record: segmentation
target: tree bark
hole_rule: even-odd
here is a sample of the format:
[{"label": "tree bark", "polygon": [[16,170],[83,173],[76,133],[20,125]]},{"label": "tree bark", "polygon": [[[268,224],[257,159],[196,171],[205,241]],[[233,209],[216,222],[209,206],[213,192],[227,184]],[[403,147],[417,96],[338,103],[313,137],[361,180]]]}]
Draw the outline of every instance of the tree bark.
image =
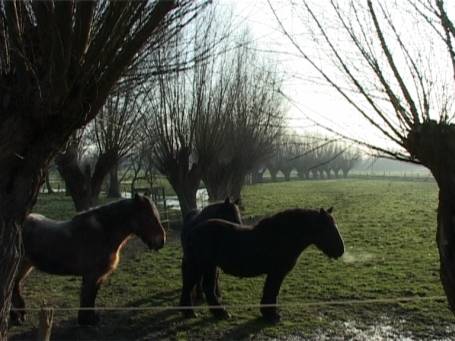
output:
[{"label": "tree bark", "polygon": [[103,181],[117,161],[115,152],[106,152],[100,155],[97,160],[92,174],[90,164],[81,165],[78,160],[77,152],[75,148],[70,148],[64,153],[60,153],[55,159],[58,170],[66,185],[66,187],[72,198],[76,211],[80,212],[89,209],[97,204],[99,195],[101,191]]},{"label": "tree bark", "polygon": [[50,182],[49,171],[46,173],[45,182],[48,195],[49,194],[53,194],[54,192],[53,190]]},{"label": "tree bark", "polygon": [[455,125],[443,122],[427,121],[418,125],[409,133],[405,144],[407,149],[412,156],[416,158],[431,171],[439,187],[439,203],[437,213],[437,227],[436,240],[438,247],[440,259],[440,279],[446,295],[450,309],[455,315],[455,160],[453,157],[455,154]]},{"label": "tree bark", "polygon": [[186,214],[192,210],[197,208],[196,194],[200,184],[201,180],[201,173],[196,164],[195,163],[190,171],[179,168],[168,172],[167,177],[168,180],[175,192],[178,198],[181,210],[182,217],[185,217]]},{"label": "tree bark", "polygon": [[291,170],[282,170],[282,172],[284,175],[286,181],[290,181],[290,178]]},{"label": "tree bark", "polygon": [[272,182],[276,182],[277,180],[277,176],[278,170],[276,169],[270,169],[269,167],[269,171],[271,178]]},{"label": "tree bark", "polygon": [[111,170],[109,174],[109,185],[108,190],[107,197],[112,198],[121,198],[120,183],[118,177],[118,164],[115,164],[113,168]]},{"label": "tree bark", "polygon": [[46,169],[49,161],[46,157],[45,142],[35,148],[28,148],[25,153],[21,154],[23,158],[17,158],[14,154],[10,157],[4,155],[4,162],[0,168],[0,303],[0,340],[7,340],[8,318],[11,305],[11,297],[14,280],[19,262],[22,254],[22,245],[21,226],[26,216],[30,211],[36,201],[39,190],[44,181],[45,175],[44,169]]}]

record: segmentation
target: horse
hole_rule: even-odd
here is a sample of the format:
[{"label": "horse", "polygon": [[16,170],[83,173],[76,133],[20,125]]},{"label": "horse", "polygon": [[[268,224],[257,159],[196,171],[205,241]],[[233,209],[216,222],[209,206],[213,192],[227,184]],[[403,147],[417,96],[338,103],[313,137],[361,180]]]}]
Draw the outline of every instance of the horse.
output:
[{"label": "horse", "polygon": [[331,212],[333,208],[316,210],[296,208],[283,211],[261,220],[254,226],[241,225],[218,219],[211,219],[200,223],[189,232],[187,237],[186,264],[183,275],[183,287],[179,305],[187,307],[182,311],[187,318],[195,316],[192,306],[191,288],[202,278],[204,292],[212,314],[218,318],[229,318],[229,314],[221,305],[215,292],[216,270],[218,266],[226,273],[238,277],[253,277],[265,274],[266,278],[263,291],[260,310],[265,321],[275,323],[280,320],[280,315],[276,307],[277,298],[282,283],[287,274],[293,269],[299,256],[312,243],[330,258],[338,258],[344,254],[344,243]]},{"label": "horse", "polygon": [[[184,267],[186,266],[185,255],[185,250],[187,246],[188,234],[193,230],[195,226],[204,221],[215,218],[226,220],[238,224],[242,224],[242,221],[240,211],[238,207],[239,199],[231,202],[229,196],[222,202],[214,203],[205,207],[201,210],[195,209],[186,214],[184,218],[181,234],[181,243],[183,251],[183,256],[181,265],[182,273],[184,273]],[[196,290],[195,295],[197,299],[202,299],[202,286],[200,281],[196,285]],[[217,280],[214,287],[219,297],[219,285]]]},{"label": "horse", "polygon": [[13,289],[11,319],[13,323],[21,324],[25,319],[25,302],[21,294],[23,282],[27,275],[35,268],[47,273],[59,275],[73,275],[82,277],[82,283],[80,295],[80,309],[78,313],[78,321],[80,325],[96,325],[99,321],[99,317],[94,310],[86,308],[94,308],[96,296],[100,286],[116,268],[120,259],[120,252],[130,238],[134,235],[138,236],[150,249],[158,250],[164,246],[166,239],[166,233],[160,221],[159,213],[155,205],[146,197],[136,194],[133,198],[120,200],[116,202],[97,207],[81,213],[66,221],[55,221],[38,214],[31,214],[27,216],[23,225],[23,243],[25,255],[19,266]]}]

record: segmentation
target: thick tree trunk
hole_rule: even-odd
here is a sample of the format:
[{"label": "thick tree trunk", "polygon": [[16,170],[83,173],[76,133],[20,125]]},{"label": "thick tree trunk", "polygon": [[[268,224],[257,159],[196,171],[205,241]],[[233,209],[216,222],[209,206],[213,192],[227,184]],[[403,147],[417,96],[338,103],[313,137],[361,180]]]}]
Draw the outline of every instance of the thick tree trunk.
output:
[{"label": "thick tree trunk", "polygon": [[276,169],[270,169],[269,167],[269,171],[271,178],[272,181],[275,182],[277,181],[277,176],[278,170]]},{"label": "thick tree trunk", "polygon": [[177,168],[172,171],[169,171],[167,175],[168,180],[177,195],[179,202],[181,210],[182,218],[190,211],[197,208],[196,194],[200,184],[201,180],[201,174],[200,170],[196,164],[194,164],[191,170]]},{"label": "thick tree trunk", "polygon": [[26,216],[34,205],[45,176],[43,169],[47,167],[48,160],[44,158],[40,158],[40,153],[44,150],[33,150],[29,149],[23,159],[5,157],[6,162],[2,163],[0,169],[0,340],[7,340],[8,319],[11,306],[11,297],[14,280],[22,252],[21,226]]},{"label": "thick tree trunk", "polygon": [[118,177],[118,164],[116,164],[111,170],[109,174],[109,180],[108,191],[107,196],[110,198],[121,198],[120,183]]},{"label": "thick tree trunk", "polygon": [[86,210],[97,204],[103,181],[117,161],[116,154],[107,152],[100,155],[96,162],[95,168],[92,175],[90,164],[80,165],[78,160],[77,151],[71,148],[64,153],[59,154],[55,159],[58,171],[63,179],[72,198],[77,212]]},{"label": "thick tree trunk", "polygon": [[92,190],[90,182],[91,178],[91,174],[90,166],[88,165],[81,167],[78,162],[77,153],[75,150],[68,150],[64,153],[58,154],[55,160],[59,173],[65,183],[66,190],[72,198],[76,211],[80,212],[89,208],[95,203],[92,200]]},{"label": "thick tree trunk", "polygon": [[346,178],[347,178],[350,170],[348,169],[342,169],[343,177]]},{"label": "thick tree trunk", "polygon": [[331,174],[330,169],[326,169],[322,172],[324,172],[326,176],[326,179],[330,179],[331,178]]},{"label": "thick tree trunk", "polygon": [[53,194],[54,192],[53,190],[50,182],[49,171],[46,173],[45,182],[48,195],[49,194]]},{"label": "thick tree trunk", "polygon": [[[443,287],[447,297],[450,308],[455,314],[455,191],[447,189],[440,189],[438,210],[437,229],[437,233],[436,238],[439,251],[440,261],[440,276]],[[455,184],[455,174],[452,180],[452,184]]]},{"label": "thick tree trunk", "polygon": [[286,181],[290,181],[291,170],[289,170],[285,169],[287,170],[282,170],[282,172],[284,175]]},{"label": "thick tree trunk", "polygon": [[437,216],[437,228],[436,239],[438,247],[440,259],[440,278],[451,310],[455,315],[455,156],[455,125],[442,122],[426,121],[409,133],[406,142],[406,148],[412,156],[416,158],[431,171],[437,182],[439,189],[439,202]]},{"label": "thick tree trunk", "polygon": [[11,297],[15,275],[17,270],[21,255],[21,239],[20,226],[21,222],[25,216],[25,212],[20,216],[14,217],[8,214],[8,212],[2,211],[0,213],[0,299],[3,305],[0,305],[0,340],[3,340],[7,338],[8,321],[9,312],[11,307]]}]

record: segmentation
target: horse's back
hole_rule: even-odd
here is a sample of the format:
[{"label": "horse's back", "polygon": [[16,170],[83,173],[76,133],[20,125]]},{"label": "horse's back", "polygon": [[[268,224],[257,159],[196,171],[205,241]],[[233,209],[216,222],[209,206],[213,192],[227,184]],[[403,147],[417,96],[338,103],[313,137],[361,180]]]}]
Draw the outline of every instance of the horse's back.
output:
[{"label": "horse's back", "polygon": [[78,266],[77,261],[78,247],[74,244],[73,239],[72,227],[69,221],[58,221],[51,219],[39,214],[31,214],[24,220],[23,231],[23,236],[25,255],[34,266],[43,271],[56,274],[79,274],[73,267]]},{"label": "horse's back", "polygon": [[190,231],[197,223],[197,218],[200,213],[200,210],[196,209],[194,209],[186,214],[183,219],[183,224],[181,232],[181,244],[184,250],[186,247],[186,241],[188,237],[187,237]]},{"label": "horse's back", "polygon": [[251,226],[235,224],[221,219],[211,219],[197,224],[188,236],[188,245],[189,255],[193,260],[199,264],[210,264],[218,266],[222,268],[224,272],[237,276],[244,277],[256,276],[266,272],[266,256],[269,251],[266,245],[262,242],[256,232]]}]

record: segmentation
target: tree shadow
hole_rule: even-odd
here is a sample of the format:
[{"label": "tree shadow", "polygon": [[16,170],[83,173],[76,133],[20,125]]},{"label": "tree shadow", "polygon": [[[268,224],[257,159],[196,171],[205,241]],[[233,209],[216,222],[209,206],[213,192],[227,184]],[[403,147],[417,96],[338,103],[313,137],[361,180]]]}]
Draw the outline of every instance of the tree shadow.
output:
[{"label": "tree shadow", "polygon": [[[132,309],[130,310],[100,311],[101,322],[96,326],[79,326],[77,320],[77,311],[72,312],[72,316],[65,319],[59,319],[54,325],[52,329],[52,339],[60,340],[129,340],[174,338],[180,333],[186,333],[193,330],[197,335],[197,330],[203,330],[218,321],[216,319],[201,313],[199,318],[189,319],[184,319],[182,315],[181,311],[173,309],[155,310],[140,310]],[[177,304],[180,290],[174,289],[167,291],[157,293],[148,297],[127,302],[125,305],[129,307],[138,307],[167,306]],[[29,331],[15,334],[13,328],[10,338],[12,340],[32,340],[36,339],[36,328],[32,327]]]}]

